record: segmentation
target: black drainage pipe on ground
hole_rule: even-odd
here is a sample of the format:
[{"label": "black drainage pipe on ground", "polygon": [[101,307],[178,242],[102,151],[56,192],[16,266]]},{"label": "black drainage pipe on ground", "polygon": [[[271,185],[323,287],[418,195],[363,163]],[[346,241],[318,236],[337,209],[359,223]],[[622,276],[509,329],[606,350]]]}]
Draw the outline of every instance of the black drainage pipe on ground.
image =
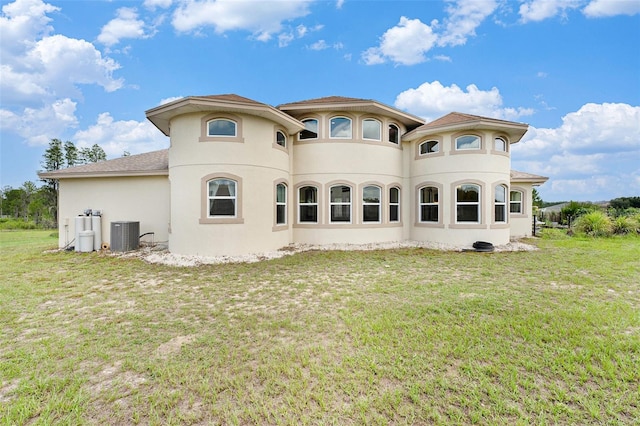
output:
[{"label": "black drainage pipe on ground", "polygon": [[477,241],[473,243],[473,247],[475,251],[482,252],[492,252],[494,251],[494,247],[492,243],[483,241]]}]

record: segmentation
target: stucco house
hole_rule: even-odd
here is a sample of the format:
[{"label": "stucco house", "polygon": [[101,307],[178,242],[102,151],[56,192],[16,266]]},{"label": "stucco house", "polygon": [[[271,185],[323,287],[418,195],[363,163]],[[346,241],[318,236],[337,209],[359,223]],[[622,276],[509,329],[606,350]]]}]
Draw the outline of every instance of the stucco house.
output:
[{"label": "stucco house", "polygon": [[59,246],[68,245],[74,234],[74,218],[89,208],[102,211],[102,240],[108,244],[110,221],[139,221],[141,233],[153,232],[157,241],[167,241],[171,253],[199,255],[236,255],[274,251],[290,244],[375,243],[398,241],[434,242],[471,247],[476,240],[505,245],[512,239],[531,235],[532,209],[532,188],[545,182],[548,178],[510,170],[511,145],[520,141],[529,126],[525,124],[454,112],[427,124],[421,118],[373,100],[330,97],[272,106],[233,94],[187,97],[147,110],[146,117],[171,140],[169,149],[39,174],[41,178],[59,179]]}]

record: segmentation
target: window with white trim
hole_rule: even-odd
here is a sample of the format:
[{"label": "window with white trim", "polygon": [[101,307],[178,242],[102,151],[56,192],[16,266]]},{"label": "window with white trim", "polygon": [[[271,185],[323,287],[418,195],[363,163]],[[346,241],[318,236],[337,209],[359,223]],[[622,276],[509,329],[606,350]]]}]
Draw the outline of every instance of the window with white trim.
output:
[{"label": "window with white trim", "polygon": [[287,222],[287,187],[284,183],[280,183],[276,185],[276,225],[285,225]]},{"label": "window with white trim", "polygon": [[440,148],[440,146],[439,141],[433,140],[429,140],[431,141],[426,141],[420,144],[419,149],[420,156],[421,155],[425,155],[439,152]]},{"label": "window with white trim", "polygon": [[317,119],[310,118],[302,120],[302,122],[306,128],[299,133],[299,140],[312,139],[318,139],[319,124]]},{"label": "window with white trim", "polygon": [[398,126],[394,124],[390,124],[388,128],[388,132],[389,142],[396,144],[399,144],[400,136],[400,130]]},{"label": "window with white trim", "polygon": [[503,152],[507,152],[508,148],[508,144],[506,140],[504,138],[500,137],[496,137],[494,140],[494,150],[497,151]]},{"label": "window with white trim", "polygon": [[362,123],[363,128],[362,129],[363,135],[363,139],[373,140],[380,141],[381,139],[381,125],[380,121],[373,119],[364,119]]},{"label": "window with white trim", "polygon": [[318,223],[318,189],[313,186],[303,186],[298,190],[299,196],[298,202],[299,206],[299,212],[298,221],[301,223]]},{"label": "window with white trim", "polygon": [[351,187],[344,185],[338,185],[330,188],[330,221],[341,223],[351,222]]},{"label": "window with white trim", "polygon": [[475,184],[462,184],[456,188],[456,223],[480,223],[481,219],[480,212],[480,203],[481,199],[480,192],[480,186]]},{"label": "window with white trim", "polygon": [[208,182],[208,218],[232,217],[236,217],[237,185],[236,181],[228,179],[214,179]]},{"label": "window with white trim", "polygon": [[367,186],[363,188],[362,208],[363,218],[363,222],[381,222],[381,188],[377,186]]},{"label": "window with white trim", "polygon": [[400,222],[400,189],[396,187],[389,188],[389,222]]},{"label": "window with white trim", "polygon": [[207,136],[212,137],[237,137],[237,122],[227,119],[220,118],[218,119],[214,119],[207,122]]},{"label": "window with white trim", "polygon": [[507,209],[506,198],[507,190],[506,186],[502,185],[498,185],[495,187],[494,206],[494,218],[495,222],[503,223],[507,223]]},{"label": "window with white trim", "polygon": [[466,135],[456,138],[455,142],[456,150],[477,150],[481,148],[481,140],[479,136],[473,135]]},{"label": "window with white trim", "polygon": [[523,191],[514,190],[510,192],[510,213],[517,214],[523,214]]},{"label": "window with white trim", "polygon": [[277,131],[276,134],[276,144],[284,148],[286,148],[286,144],[287,140],[286,135],[281,131]]},{"label": "window with white trim", "polygon": [[330,138],[347,139],[352,138],[352,119],[345,117],[334,117],[330,119]]},{"label": "window with white trim", "polygon": [[420,189],[419,198],[419,222],[439,222],[439,197],[438,188],[431,186],[427,186]]}]

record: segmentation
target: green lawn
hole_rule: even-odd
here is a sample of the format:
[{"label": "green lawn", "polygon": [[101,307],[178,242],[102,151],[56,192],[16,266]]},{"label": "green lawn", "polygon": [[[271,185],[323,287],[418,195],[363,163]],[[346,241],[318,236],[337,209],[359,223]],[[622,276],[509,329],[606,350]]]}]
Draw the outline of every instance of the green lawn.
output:
[{"label": "green lawn", "polygon": [[307,252],[259,263],[213,265],[185,268],[146,264],[140,260],[92,253],[44,252],[58,241],[47,231],[0,232],[0,424],[336,424],[638,424],[640,417],[640,238],[534,240],[537,252],[456,253],[411,249],[365,252]]}]

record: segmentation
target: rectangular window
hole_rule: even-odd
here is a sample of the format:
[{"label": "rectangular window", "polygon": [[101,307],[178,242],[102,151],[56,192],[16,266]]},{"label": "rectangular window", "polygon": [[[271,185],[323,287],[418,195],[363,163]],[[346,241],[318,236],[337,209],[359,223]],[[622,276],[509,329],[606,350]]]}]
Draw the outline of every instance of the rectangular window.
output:
[{"label": "rectangular window", "polygon": [[420,189],[420,222],[438,222],[439,218],[438,193],[438,189],[435,187],[425,187]]},{"label": "rectangular window", "polygon": [[400,192],[399,188],[393,187],[395,188],[390,188],[389,193],[389,222],[400,222]]},{"label": "rectangular window", "polygon": [[236,181],[225,179],[215,179],[208,182],[208,196],[209,206],[208,217],[219,217],[223,216],[228,217],[235,217],[236,213]]},{"label": "rectangular window", "polygon": [[497,185],[495,189],[494,211],[495,217],[495,222],[507,222],[506,199],[506,194],[507,190],[505,186],[501,185]]},{"label": "rectangular window", "polygon": [[368,186],[363,189],[363,222],[380,222],[381,210],[381,189],[376,186]]},{"label": "rectangular window", "polygon": [[347,186],[335,186],[330,189],[330,217],[331,222],[351,222],[351,188]]},{"label": "rectangular window", "polygon": [[460,185],[456,190],[456,212],[457,222],[461,222],[480,223],[480,188],[478,185],[468,184]]},{"label": "rectangular window", "polygon": [[317,188],[310,186],[306,186],[299,189],[299,223],[318,223],[318,207]]},{"label": "rectangular window", "polygon": [[510,212],[516,214],[521,214],[523,213],[522,202],[523,197],[522,196],[522,192],[520,191],[511,191],[510,194]]},{"label": "rectangular window", "polygon": [[281,183],[276,186],[276,225],[282,225],[286,224],[287,211],[286,207],[287,191],[287,186]]}]

